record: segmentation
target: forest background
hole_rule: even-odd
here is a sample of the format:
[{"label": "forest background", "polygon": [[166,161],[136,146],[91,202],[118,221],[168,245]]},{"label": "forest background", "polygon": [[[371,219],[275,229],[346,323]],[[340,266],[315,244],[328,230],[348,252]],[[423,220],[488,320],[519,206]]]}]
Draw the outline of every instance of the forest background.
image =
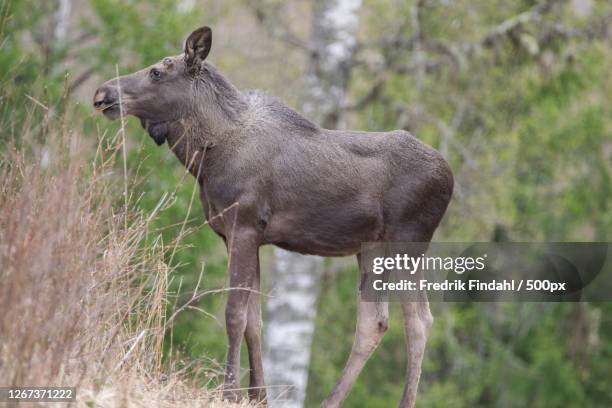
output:
[{"label": "forest background", "polygon": [[[0,2],[0,150],[19,138],[24,120],[44,120],[40,103],[53,111],[72,110],[70,125],[95,145],[101,134],[116,135],[121,126],[92,113],[90,101],[97,86],[117,73],[133,72],[166,56],[180,53],[187,34],[203,24],[213,27],[214,37],[210,60],[239,89],[256,88],[265,90],[324,126],[374,131],[404,128],[442,152],[455,172],[456,188],[453,200],[434,241],[610,241],[612,237],[612,3],[604,0],[368,0],[353,2],[345,11],[352,21],[321,15],[348,2],[315,0],[217,1],[20,0]],[[422,407],[612,407],[612,304],[440,304],[431,305],[436,320],[425,358],[418,402]],[[126,167],[138,208],[147,214],[156,211],[160,198],[169,195],[171,203],[148,226],[162,242],[171,243],[181,236],[179,249],[164,258],[172,268],[169,290],[179,305],[188,301],[196,285],[208,290],[227,287],[224,243],[205,225],[197,198],[193,203],[194,184],[167,147],[158,148],[132,117],[126,122]],[[356,266],[350,261],[329,259],[313,266],[321,270],[312,290],[314,305],[303,305],[314,320],[314,334],[305,358],[306,381],[303,406],[317,407],[339,377],[351,346],[355,321]],[[224,292],[207,295],[183,310],[164,334],[165,359],[177,354],[184,360],[218,367],[224,360],[226,342],[223,318]],[[398,402],[404,385],[405,351],[400,312],[392,304],[390,329],[346,401],[346,407],[388,407]],[[315,34],[333,32],[335,24],[345,24],[353,39],[333,71],[325,73],[325,39]],[[292,265],[276,266],[277,253],[262,249],[264,292],[282,296],[271,277]],[[324,112],[312,110],[312,80],[325,89],[340,89],[340,95]],[[120,163],[113,167],[119,186],[123,169]],[[215,387],[223,378],[215,377],[207,386]],[[266,312],[263,325],[275,318]]]}]

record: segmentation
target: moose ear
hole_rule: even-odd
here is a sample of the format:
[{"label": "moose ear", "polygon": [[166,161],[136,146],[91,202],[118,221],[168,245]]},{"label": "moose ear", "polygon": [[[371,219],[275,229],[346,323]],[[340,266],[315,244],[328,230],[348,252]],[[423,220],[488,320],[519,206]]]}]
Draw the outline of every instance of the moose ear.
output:
[{"label": "moose ear", "polygon": [[212,42],[212,30],[208,27],[200,27],[191,33],[187,39],[185,45],[185,62],[188,67],[199,67],[200,63],[205,60],[210,51]]}]

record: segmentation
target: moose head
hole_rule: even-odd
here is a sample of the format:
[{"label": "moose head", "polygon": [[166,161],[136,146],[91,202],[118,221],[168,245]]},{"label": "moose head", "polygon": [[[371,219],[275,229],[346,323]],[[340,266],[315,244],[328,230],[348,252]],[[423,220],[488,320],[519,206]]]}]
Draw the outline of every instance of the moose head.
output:
[{"label": "moose head", "polygon": [[212,42],[212,30],[208,27],[201,27],[191,33],[185,43],[184,54],[166,57],[154,64],[131,74],[111,79],[98,88],[94,95],[93,106],[109,119],[116,120],[122,115],[131,115],[140,119],[141,123],[159,146],[165,142],[170,124],[192,114],[195,109],[202,108],[203,104],[194,104],[194,100],[200,96],[202,91],[198,85],[202,78],[201,71],[207,69],[204,62],[210,51]]}]

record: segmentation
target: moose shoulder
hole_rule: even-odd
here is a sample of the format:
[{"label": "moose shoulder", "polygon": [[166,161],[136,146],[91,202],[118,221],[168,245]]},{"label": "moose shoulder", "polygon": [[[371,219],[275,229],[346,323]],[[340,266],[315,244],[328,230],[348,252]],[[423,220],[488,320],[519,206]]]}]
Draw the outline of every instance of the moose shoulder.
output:
[{"label": "moose shoulder", "polygon": [[[241,338],[245,336],[250,356],[251,369],[249,396],[255,400],[265,400],[260,337],[259,263],[258,248],[268,243],[300,253],[330,256],[359,255],[361,243],[376,241],[429,241],[440,221],[450,200],[453,187],[452,173],[440,154],[405,131],[379,132],[334,131],[321,128],[277,100],[257,91],[240,92],[206,61],[212,42],[212,31],[203,27],[190,34],[183,54],[166,58],[146,69],[108,81],[95,92],[94,107],[111,119],[117,119],[121,113],[136,116],[158,145],[166,142],[179,159],[199,181],[204,212],[212,227],[226,242],[228,250],[230,287],[254,289],[230,291],[226,311],[226,324],[229,346],[224,389],[226,398],[240,399],[239,358]],[[360,302],[357,328],[353,350],[342,376],[323,406],[338,406],[347,395],[361,368],[382,337],[387,326],[387,305],[383,302]],[[409,366],[401,407],[414,406],[427,333],[432,320],[427,301],[403,304]]]}]

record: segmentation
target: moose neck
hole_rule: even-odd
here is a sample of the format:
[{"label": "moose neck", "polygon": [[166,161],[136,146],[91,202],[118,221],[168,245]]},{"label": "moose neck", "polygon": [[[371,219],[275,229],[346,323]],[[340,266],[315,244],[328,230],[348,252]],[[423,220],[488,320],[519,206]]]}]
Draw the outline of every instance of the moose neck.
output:
[{"label": "moose neck", "polygon": [[204,63],[194,83],[193,117],[191,121],[195,126],[194,130],[203,134],[207,141],[216,144],[223,143],[229,134],[235,133],[241,126],[243,113],[247,110],[247,105],[238,90],[218,72],[214,66]]},{"label": "moose neck", "polygon": [[237,89],[228,81],[210,64],[204,63],[201,70],[194,83],[194,94],[188,102],[189,107],[185,111],[186,115],[169,126],[167,140],[169,146],[178,158],[196,178],[202,171],[202,162],[208,149],[216,146],[221,147],[228,144],[235,143],[240,134],[240,129],[243,125],[242,117],[248,106]]}]

